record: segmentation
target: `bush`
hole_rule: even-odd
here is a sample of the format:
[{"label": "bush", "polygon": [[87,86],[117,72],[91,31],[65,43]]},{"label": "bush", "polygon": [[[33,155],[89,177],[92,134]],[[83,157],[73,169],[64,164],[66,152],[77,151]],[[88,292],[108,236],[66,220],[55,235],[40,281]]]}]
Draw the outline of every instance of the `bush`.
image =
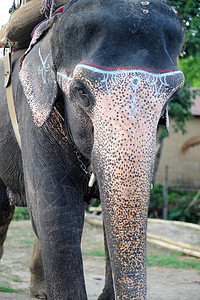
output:
[{"label": "bush", "polygon": [[[199,223],[200,221],[200,206],[199,202],[197,202],[189,209],[187,209],[189,205],[196,195],[197,193],[196,191],[192,192],[185,192],[181,190],[178,190],[174,188],[169,188],[168,193],[168,215],[167,219],[170,220],[186,221],[187,222]],[[163,186],[161,185],[155,185],[151,192],[151,195],[149,209],[149,217],[154,218],[162,218],[163,216]]]},{"label": "bush", "polygon": [[29,220],[30,218],[27,207],[15,207],[15,211],[14,213],[13,220],[19,221],[22,220]]}]

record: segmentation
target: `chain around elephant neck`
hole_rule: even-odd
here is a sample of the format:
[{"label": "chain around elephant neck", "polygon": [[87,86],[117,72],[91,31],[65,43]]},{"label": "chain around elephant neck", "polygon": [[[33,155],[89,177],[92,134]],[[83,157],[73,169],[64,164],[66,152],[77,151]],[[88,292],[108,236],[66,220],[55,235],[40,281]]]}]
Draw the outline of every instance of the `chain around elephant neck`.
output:
[{"label": "chain around elephant neck", "polygon": [[74,153],[76,153],[76,156],[80,164],[80,166],[84,173],[90,178],[88,183],[88,187],[91,188],[93,187],[96,181],[96,177],[94,173],[89,171],[85,164],[83,162],[81,158],[82,155],[78,150]]},{"label": "chain around elephant neck", "polygon": [[[72,137],[70,133],[69,132],[69,128],[67,129],[69,140],[70,140],[72,145],[74,149],[74,151],[79,162],[80,166],[82,170],[87,176],[91,177],[92,173],[92,172],[89,171],[87,166],[85,164],[82,159],[83,155],[81,153],[76,147]],[[55,107],[54,108],[55,111],[59,116],[65,125],[64,117],[61,114],[59,110]]]},{"label": "chain around elephant neck", "polygon": [[90,177],[92,175],[92,171],[91,173],[83,162],[81,158],[82,156],[82,154],[77,150],[76,149],[75,153],[78,160],[80,164],[81,169],[83,170],[86,175]]}]

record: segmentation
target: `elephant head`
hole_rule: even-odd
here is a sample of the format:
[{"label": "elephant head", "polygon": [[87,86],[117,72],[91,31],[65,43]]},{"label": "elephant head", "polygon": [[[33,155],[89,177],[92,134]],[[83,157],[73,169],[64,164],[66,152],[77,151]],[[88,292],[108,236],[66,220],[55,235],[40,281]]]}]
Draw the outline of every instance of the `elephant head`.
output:
[{"label": "elephant head", "polygon": [[148,203],[153,176],[156,144],[156,133],[159,120],[166,110],[169,102],[183,85],[184,77],[181,71],[177,69],[176,62],[182,40],[182,29],[174,10],[159,0],[141,1],[135,0],[100,0],[80,0],[71,2],[64,11],[61,17],[57,19],[46,36],[42,35],[24,60],[20,74],[22,83],[36,126],[42,126],[47,119],[55,102],[62,101],[64,105],[63,117],[72,142],[78,151],[91,162],[92,170],[96,176],[100,191],[108,250],[111,262],[112,274],[116,299],[144,299],[146,294],[146,236]]}]

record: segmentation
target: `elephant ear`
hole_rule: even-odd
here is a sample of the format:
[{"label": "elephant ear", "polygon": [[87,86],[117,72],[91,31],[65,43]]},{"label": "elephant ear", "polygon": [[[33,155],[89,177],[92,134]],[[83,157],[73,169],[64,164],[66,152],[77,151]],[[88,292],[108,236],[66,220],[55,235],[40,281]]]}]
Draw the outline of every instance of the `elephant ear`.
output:
[{"label": "elephant ear", "polygon": [[55,74],[53,70],[53,65],[51,45],[51,39],[52,33],[51,29],[44,38],[30,47],[24,57],[21,65],[20,78],[26,98],[27,100],[33,116],[34,122],[37,126],[42,126],[47,119],[50,113],[56,98],[57,94],[57,86]]}]

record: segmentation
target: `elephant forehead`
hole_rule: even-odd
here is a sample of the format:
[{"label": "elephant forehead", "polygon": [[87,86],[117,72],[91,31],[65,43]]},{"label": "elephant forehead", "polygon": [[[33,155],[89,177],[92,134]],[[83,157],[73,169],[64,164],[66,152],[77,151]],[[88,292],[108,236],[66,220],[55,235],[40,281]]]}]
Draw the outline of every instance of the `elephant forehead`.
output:
[{"label": "elephant forehead", "polygon": [[165,71],[161,71],[158,73],[154,73],[149,70],[134,68],[133,67],[113,69],[98,68],[87,64],[79,64],[74,71],[73,77],[86,83],[89,87],[96,100],[96,104],[104,106],[105,108],[109,105],[110,107],[118,105],[120,107],[129,105],[131,115],[134,115],[137,108],[145,107],[149,110],[152,106],[155,111],[155,104],[157,104],[157,109],[160,110],[168,99],[179,89],[184,85],[184,77],[182,72],[177,69]]},{"label": "elephant forehead", "polygon": [[118,145],[125,145],[130,143],[128,141],[131,137],[134,145],[139,147],[139,141],[146,140],[151,141],[150,136],[156,134],[156,128],[164,106],[177,89],[183,85],[184,79],[182,72],[177,69],[158,73],[153,73],[144,69],[142,70],[132,68],[112,70],[105,70],[87,65],[81,64],[76,67],[73,75],[74,79],[80,80],[88,86],[93,94],[96,102],[91,112],[92,119],[94,127],[94,148],[97,153],[102,148],[107,152],[108,148],[117,149]]}]

